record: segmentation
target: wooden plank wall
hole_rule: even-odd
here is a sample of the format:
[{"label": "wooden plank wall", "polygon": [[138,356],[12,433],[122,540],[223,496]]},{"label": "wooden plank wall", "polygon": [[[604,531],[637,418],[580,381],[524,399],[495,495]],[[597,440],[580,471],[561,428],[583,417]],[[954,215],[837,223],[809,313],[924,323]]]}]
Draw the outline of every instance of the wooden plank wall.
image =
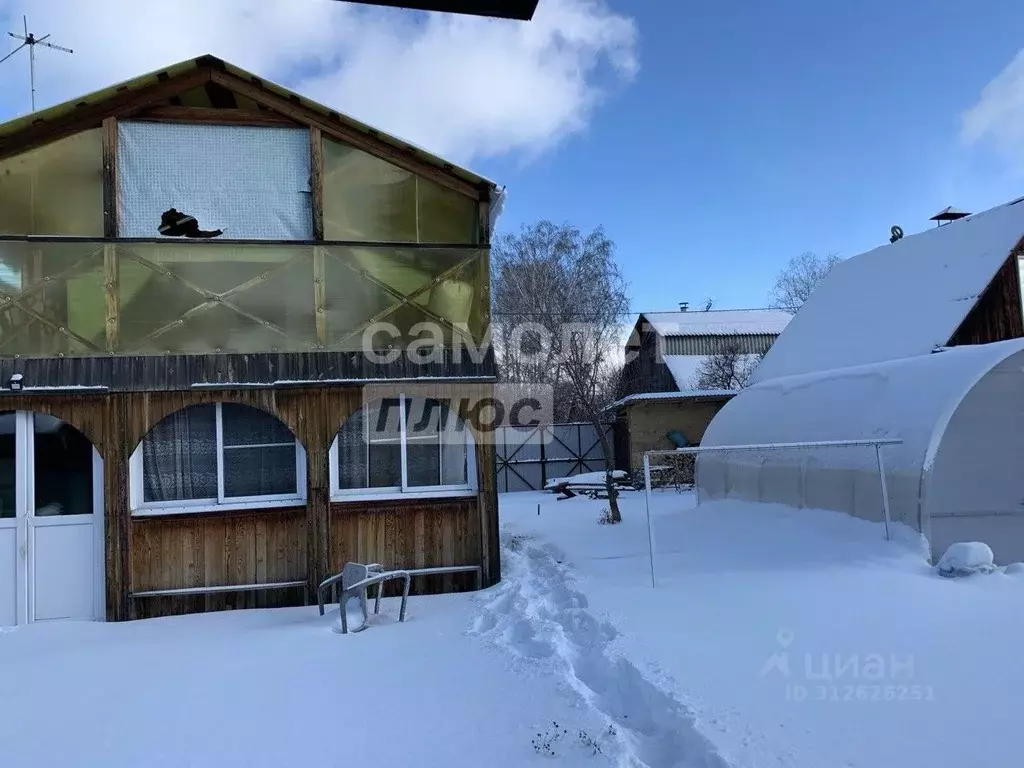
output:
[{"label": "wooden plank wall", "polygon": [[[382,562],[387,568],[419,568],[446,565],[480,564],[482,531],[479,523],[477,498],[435,499],[331,503],[331,571],[340,571],[346,562]],[[447,591],[465,591],[474,589],[475,576],[469,574],[416,578],[413,582],[413,593],[420,594]],[[386,587],[386,594],[400,592],[400,585],[396,582]]]},{"label": "wooden plank wall", "polygon": [[[306,536],[306,509],[301,507],[293,509],[269,509],[258,512],[223,512],[153,517],[134,517],[131,522],[131,568],[133,589],[138,591],[206,585],[266,583],[305,580],[307,569]],[[220,593],[216,595],[138,599],[134,614],[139,618],[233,608],[271,607],[302,604],[305,594],[304,588],[260,592]]]},{"label": "wooden plank wall", "polygon": [[949,346],[987,343],[1024,337],[1024,310],[1022,306],[1019,259],[1024,253],[1024,246],[1018,245],[991,282],[950,340]]},{"label": "wooden plank wall", "polygon": [[[254,583],[306,579],[308,596],[315,596],[315,586],[349,559],[367,559],[389,565],[421,562],[432,565],[482,564],[486,586],[500,579],[493,445],[477,425],[471,425],[477,435],[478,495],[470,498],[366,505],[330,503],[328,450],[343,420],[363,404],[360,387],[307,387],[276,390],[248,388],[240,390],[82,394],[7,393],[0,396],[0,411],[24,410],[52,414],[80,430],[96,446],[104,460],[107,617],[111,620],[222,608],[303,603],[302,591],[249,595],[236,594],[170,599],[130,599],[130,592],[153,589]],[[307,505],[303,508],[204,513],[161,517],[130,516],[128,464],[131,454],[150,428],[171,413],[191,405],[220,401],[245,404],[271,412],[288,425],[304,446],[307,459]],[[493,389],[489,384],[438,383],[416,391],[434,397],[487,397]],[[419,591],[465,587],[465,582],[457,578],[417,584]]]}]

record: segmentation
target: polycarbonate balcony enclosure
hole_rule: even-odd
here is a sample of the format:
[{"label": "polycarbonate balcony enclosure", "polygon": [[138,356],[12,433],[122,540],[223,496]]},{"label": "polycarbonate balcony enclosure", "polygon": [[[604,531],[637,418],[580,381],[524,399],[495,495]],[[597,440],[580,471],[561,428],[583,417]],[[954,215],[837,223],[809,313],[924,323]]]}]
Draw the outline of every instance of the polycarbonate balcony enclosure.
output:
[{"label": "polycarbonate balcony enclosure", "polygon": [[[319,152],[311,150],[311,132],[308,128],[125,121],[117,125],[116,237],[105,237],[104,147],[101,129],[87,130],[0,161],[0,356],[26,357],[336,351],[394,347],[401,348],[425,333],[444,346],[474,346],[483,340],[488,313],[488,261],[477,200],[348,145],[324,138]],[[320,155],[323,167],[314,174],[310,161]]]}]

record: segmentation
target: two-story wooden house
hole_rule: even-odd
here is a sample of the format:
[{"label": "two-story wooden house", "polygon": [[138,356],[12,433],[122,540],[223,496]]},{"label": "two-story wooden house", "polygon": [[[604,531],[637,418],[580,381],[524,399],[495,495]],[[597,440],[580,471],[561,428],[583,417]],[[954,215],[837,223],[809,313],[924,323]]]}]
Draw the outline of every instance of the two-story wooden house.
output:
[{"label": "two-story wooden house", "polygon": [[[211,56],[203,56],[0,126],[0,626],[48,619],[94,617],[112,620],[229,607],[302,604],[321,580],[350,560],[404,567],[480,564],[486,585],[499,579],[494,453],[477,405],[492,394],[495,368],[486,340],[489,321],[488,239],[502,197],[494,183]],[[472,575],[420,578],[419,590],[469,588]],[[420,417],[433,412],[446,415],[438,424]]]}]

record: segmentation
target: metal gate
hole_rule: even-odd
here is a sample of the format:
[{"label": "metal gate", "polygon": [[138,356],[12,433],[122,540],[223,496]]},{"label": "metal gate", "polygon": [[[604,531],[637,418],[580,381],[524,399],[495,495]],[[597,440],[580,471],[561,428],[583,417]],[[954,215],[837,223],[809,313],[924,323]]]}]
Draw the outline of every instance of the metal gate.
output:
[{"label": "metal gate", "polygon": [[[568,423],[530,427],[500,427],[496,431],[497,490],[501,492],[542,490],[549,479],[605,470],[605,466],[597,429],[590,423]],[[610,424],[605,428],[609,441],[613,438]]]}]

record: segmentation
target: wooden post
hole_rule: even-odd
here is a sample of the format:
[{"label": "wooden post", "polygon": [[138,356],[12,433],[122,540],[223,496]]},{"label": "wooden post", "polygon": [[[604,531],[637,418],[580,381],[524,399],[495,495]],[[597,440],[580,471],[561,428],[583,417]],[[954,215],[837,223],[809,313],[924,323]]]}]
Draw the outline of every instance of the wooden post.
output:
[{"label": "wooden post", "polygon": [[117,195],[117,145],[118,131],[116,118],[109,117],[102,120],[102,141],[103,175],[102,183],[103,197],[103,238],[108,239],[116,238],[118,233],[117,210],[118,206]]},{"label": "wooden post", "polygon": [[[102,120],[102,157],[103,237],[107,240],[114,240],[118,235],[117,155],[118,131],[117,118],[108,117]],[[106,351],[112,354],[116,352],[119,344],[119,277],[118,256],[114,243],[104,243],[103,256],[104,269],[105,317]]]},{"label": "wooden post", "polygon": [[324,240],[323,199],[323,142],[320,128],[314,126],[309,128],[310,144],[310,194],[312,221],[313,239],[319,241]]},{"label": "wooden post", "polygon": [[107,353],[114,354],[118,351],[119,343],[119,256],[116,249],[116,244],[108,242],[104,244],[104,286],[106,303],[105,324]]},{"label": "wooden post", "polygon": [[106,592],[106,615],[108,621],[120,621],[133,618],[133,608],[130,597],[131,583],[131,515],[128,496],[129,483],[128,470],[131,437],[127,433],[127,409],[131,395],[113,395],[107,397],[107,431],[102,453],[103,458]]},{"label": "wooden post", "polygon": [[481,198],[478,204],[478,242],[482,245],[490,245],[490,212],[491,206],[488,192],[480,194],[483,196],[485,194],[488,196]]},{"label": "wooden post", "polygon": [[[310,144],[310,198],[312,221],[313,239],[321,242],[324,238],[323,197],[323,140],[320,128],[313,126],[309,128]],[[325,254],[321,247],[314,247],[313,254],[314,302],[314,312],[317,344],[321,349],[327,346],[326,313],[325,307],[326,295]]]},{"label": "wooden post", "polygon": [[326,301],[326,273],[324,248],[314,245],[313,254],[314,296],[314,309],[317,343],[320,348],[325,348],[327,344],[326,311],[325,305]]}]

